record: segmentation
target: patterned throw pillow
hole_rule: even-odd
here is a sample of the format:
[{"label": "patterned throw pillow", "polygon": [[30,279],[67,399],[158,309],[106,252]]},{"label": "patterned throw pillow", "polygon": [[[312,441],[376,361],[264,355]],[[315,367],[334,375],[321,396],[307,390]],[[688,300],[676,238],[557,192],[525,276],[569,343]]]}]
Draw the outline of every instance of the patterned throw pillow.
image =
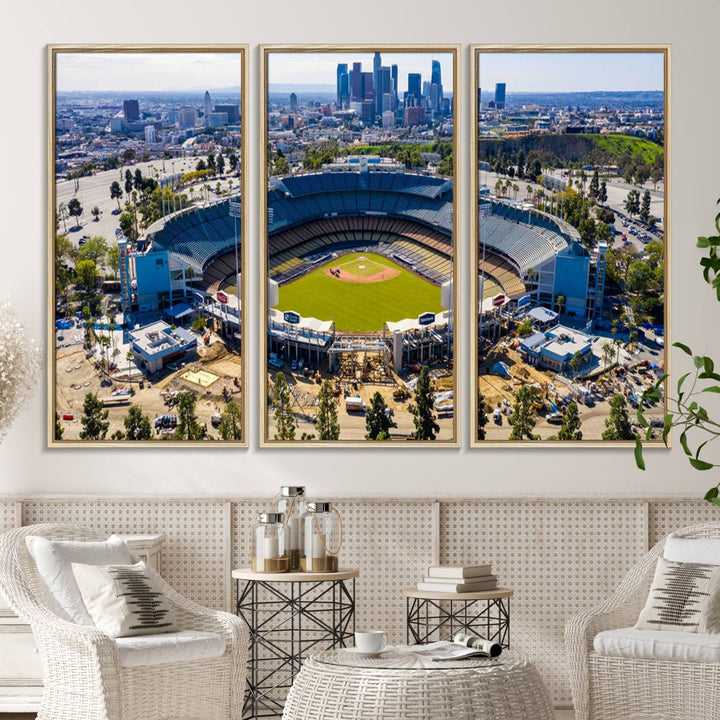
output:
[{"label": "patterned throw pillow", "polygon": [[648,598],[635,627],[639,629],[699,633],[720,633],[720,565],[676,562],[660,558],[658,562]]},{"label": "patterned throw pillow", "polygon": [[177,632],[175,613],[154,577],[143,561],[133,565],[95,566],[73,563],[72,568],[86,608],[96,627],[114,638],[173,632]]}]

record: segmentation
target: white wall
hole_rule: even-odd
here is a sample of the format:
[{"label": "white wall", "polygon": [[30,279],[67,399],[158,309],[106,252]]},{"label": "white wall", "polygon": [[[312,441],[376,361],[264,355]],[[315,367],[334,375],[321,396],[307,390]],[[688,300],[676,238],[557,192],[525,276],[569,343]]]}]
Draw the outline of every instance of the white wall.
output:
[{"label": "white wall", "polygon": [[[469,116],[469,43],[671,43],[673,47],[672,100],[672,316],[675,336],[699,350],[720,356],[720,307],[700,278],[695,237],[710,233],[719,190],[720,142],[716,135],[720,104],[716,75],[720,57],[716,35],[720,22],[718,1],[626,0],[516,0],[510,4],[464,0],[367,0],[357,3],[281,0],[261,4],[224,0],[201,4],[194,1],[98,3],[92,0],[26,0],[13,4],[0,29],[3,74],[0,122],[3,168],[0,178],[2,223],[0,273],[0,296],[10,295],[22,303],[21,315],[34,337],[44,337],[47,318],[45,293],[46,43],[247,43],[251,45],[250,149],[258,146],[258,45],[262,43],[463,43],[462,110],[465,130]],[[308,484],[315,496],[580,495],[650,496],[675,495],[697,496],[711,483],[711,477],[689,470],[679,447],[648,452],[648,472],[636,471],[631,451],[599,449],[445,450],[402,449],[379,452],[356,450],[160,450],[45,450],[45,390],[43,386],[0,447],[0,494],[224,494],[266,497],[282,480]],[[258,297],[258,243],[248,243],[251,274],[250,297]],[[251,408],[259,407],[258,358],[250,353]],[[469,334],[468,306],[469,266],[464,262],[462,311],[464,338]],[[469,248],[468,213],[463,211],[459,241],[466,261]],[[250,155],[250,188],[258,188],[258,154]],[[253,196],[249,238],[257,238],[260,230]],[[462,396],[469,398],[468,362],[461,362]],[[257,412],[250,420],[251,445],[258,445]],[[258,337],[258,313],[251,314],[250,338]],[[468,132],[461,137],[463,159],[469,156]],[[463,164],[461,181],[468,180],[468,163]],[[675,355],[675,370],[681,370],[682,359]],[[461,356],[467,360],[467,342]]]}]

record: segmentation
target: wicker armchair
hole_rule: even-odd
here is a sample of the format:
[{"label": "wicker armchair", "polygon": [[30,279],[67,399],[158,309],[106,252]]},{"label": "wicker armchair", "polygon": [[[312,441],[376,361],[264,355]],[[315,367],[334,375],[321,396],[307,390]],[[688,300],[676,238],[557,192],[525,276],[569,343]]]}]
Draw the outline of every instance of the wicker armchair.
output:
[{"label": "wicker armchair", "polygon": [[158,577],[164,592],[176,612],[180,629],[215,633],[226,637],[226,651],[220,658],[127,668],[120,666],[116,642],[94,627],[77,625],[61,619],[48,609],[34,562],[26,548],[26,535],[39,535],[52,540],[96,541],[107,539],[100,532],[73,527],[45,524],[15,529],[0,536],[0,589],[15,612],[31,625],[42,661],[45,688],[38,720],[198,720],[237,720],[241,719],[249,641],[248,629],[240,619],[228,613],[212,611],[186,600]]},{"label": "wicker armchair", "polygon": [[[649,717],[666,720],[717,720],[720,716],[720,663],[665,661],[601,656],[594,653],[593,638],[600,632],[634,625],[646,601],[658,558],[663,554],[664,540],[656,545],[625,577],[614,595],[600,605],[568,620],[565,630],[572,693],[577,720],[619,720]],[[688,527],[675,532],[679,535],[690,538],[720,538],[720,523],[710,523]]]}]

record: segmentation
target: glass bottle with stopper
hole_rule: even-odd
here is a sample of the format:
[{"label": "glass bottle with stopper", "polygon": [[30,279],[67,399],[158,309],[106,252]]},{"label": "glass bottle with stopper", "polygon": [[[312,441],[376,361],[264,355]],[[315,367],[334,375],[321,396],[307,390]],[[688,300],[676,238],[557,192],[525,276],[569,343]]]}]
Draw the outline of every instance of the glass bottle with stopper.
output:
[{"label": "glass bottle with stopper", "polygon": [[251,545],[252,571],[269,573],[288,572],[290,565],[288,542],[288,529],[285,524],[285,518],[283,513],[268,512],[258,514],[257,525],[251,528],[252,541]]},{"label": "glass bottle with stopper", "polygon": [[282,486],[276,502],[277,511],[285,515],[285,521],[288,532],[288,543],[290,562],[290,571],[300,571],[300,560],[303,541],[301,530],[301,517],[306,510],[305,486]]},{"label": "glass bottle with stopper", "polygon": [[301,569],[305,572],[338,572],[338,558],[343,542],[343,530],[342,519],[336,508],[329,502],[307,502],[306,510],[301,519],[304,540],[303,545],[303,554],[301,558]]}]

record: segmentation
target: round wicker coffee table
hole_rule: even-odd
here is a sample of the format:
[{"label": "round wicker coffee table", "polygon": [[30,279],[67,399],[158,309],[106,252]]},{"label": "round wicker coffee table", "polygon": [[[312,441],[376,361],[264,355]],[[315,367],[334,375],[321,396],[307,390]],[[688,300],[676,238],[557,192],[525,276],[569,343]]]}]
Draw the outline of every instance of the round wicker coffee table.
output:
[{"label": "round wicker coffee table", "polygon": [[296,678],[286,701],[282,720],[553,720],[554,714],[550,699],[541,677],[534,665],[526,659],[508,653],[495,660],[474,658],[456,661],[431,661],[415,657],[401,647],[391,648],[379,657],[362,657],[342,649],[321,652],[308,658]]}]

